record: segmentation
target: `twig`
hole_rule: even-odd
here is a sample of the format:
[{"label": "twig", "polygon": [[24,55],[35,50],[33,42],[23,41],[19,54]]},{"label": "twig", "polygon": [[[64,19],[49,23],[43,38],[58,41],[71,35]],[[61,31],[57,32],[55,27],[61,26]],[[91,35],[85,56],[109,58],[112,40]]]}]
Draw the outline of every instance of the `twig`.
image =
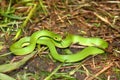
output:
[{"label": "twig", "polygon": [[88,78],[88,79],[85,80],[92,80],[96,77],[98,76],[102,73],[109,69],[109,68],[113,66],[113,62],[112,62],[107,66],[105,67],[100,71],[93,76]]},{"label": "twig", "polygon": [[120,33],[119,29],[115,28],[118,26],[112,24],[106,19],[95,12],[92,13],[100,19],[111,27],[111,28]]},{"label": "twig", "polygon": [[69,75],[72,75],[82,67],[83,63],[84,63],[90,59],[92,58],[90,57],[84,60],[80,63],[72,70],[69,72]]}]

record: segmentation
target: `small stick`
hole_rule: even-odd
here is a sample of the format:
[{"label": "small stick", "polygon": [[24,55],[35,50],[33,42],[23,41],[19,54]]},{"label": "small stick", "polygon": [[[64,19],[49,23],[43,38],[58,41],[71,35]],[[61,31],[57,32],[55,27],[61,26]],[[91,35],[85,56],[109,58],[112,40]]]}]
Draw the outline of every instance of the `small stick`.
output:
[{"label": "small stick", "polygon": [[95,12],[92,13],[100,19],[111,27],[111,28],[120,33],[119,29],[115,28],[118,26],[112,24],[106,19]]},{"label": "small stick", "polygon": [[107,70],[111,67],[113,66],[113,62],[112,62],[107,66],[105,67],[100,71],[93,76],[88,78],[88,79],[85,80],[93,80],[93,79],[101,74]]}]

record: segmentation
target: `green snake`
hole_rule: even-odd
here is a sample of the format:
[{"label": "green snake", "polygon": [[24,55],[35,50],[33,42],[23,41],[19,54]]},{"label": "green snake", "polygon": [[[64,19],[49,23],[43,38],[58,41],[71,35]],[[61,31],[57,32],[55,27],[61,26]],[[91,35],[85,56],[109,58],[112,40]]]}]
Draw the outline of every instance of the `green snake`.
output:
[{"label": "green snake", "polygon": [[[80,36],[76,35],[68,34],[65,39],[62,39],[62,37],[60,35],[50,31],[46,30],[41,30],[43,31],[38,31],[32,34],[31,37],[24,37],[19,40],[10,46],[10,49],[13,54],[18,55],[25,55],[30,53],[35,49],[36,45],[37,44],[44,45],[48,46],[48,47],[50,51],[51,56],[55,59],[61,62],[76,62],[82,60],[87,57],[91,55],[95,55],[104,53],[104,52],[103,48],[104,49],[108,47],[108,43],[102,39],[98,38],[87,38]],[[56,47],[63,48],[69,47],[71,44],[75,44],[73,43],[77,43],[81,45],[87,46],[89,47],[87,47],[82,50],[77,52],[78,53],[71,54],[67,55],[69,54],[59,54],[56,49]],[[21,46],[25,43],[29,43],[29,45],[25,46]]]}]

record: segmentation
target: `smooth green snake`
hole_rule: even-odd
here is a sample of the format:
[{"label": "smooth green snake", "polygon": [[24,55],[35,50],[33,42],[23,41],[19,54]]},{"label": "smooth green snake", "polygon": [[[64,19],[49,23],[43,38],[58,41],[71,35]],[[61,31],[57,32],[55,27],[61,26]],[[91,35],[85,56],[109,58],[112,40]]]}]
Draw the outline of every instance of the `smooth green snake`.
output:
[{"label": "smooth green snake", "polygon": [[[41,30],[43,31],[38,31],[32,34],[31,37],[24,37],[19,40],[11,45],[10,47],[10,51],[14,53],[12,54],[19,55],[24,55],[28,54],[34,50],[36,46],[36,44],[44,45],[48,46],[48,47],[50,51],[51,56],[55,59],[61,62],[76,62],[82,60],[91,55],[95,55],[105,53],[103,49],[107,48],[108,47],[108,43],[104,40],[99,38],[91,37],[93,38],[87,38],[80,36],[76,35],[68,34],[65,39],[62,39],[62,35],[61,37],[60,35],[50,31],[46,30]],[[66,48],[70,46],[72,44],[73,44],[76,43],[80,45],[89,46],[85,48],[84,49],[73,54],[59,54],[56,49],[56,47],[61,48]],[[21,46],[25,43],[29,43],[29,45],[23,46]]]}]

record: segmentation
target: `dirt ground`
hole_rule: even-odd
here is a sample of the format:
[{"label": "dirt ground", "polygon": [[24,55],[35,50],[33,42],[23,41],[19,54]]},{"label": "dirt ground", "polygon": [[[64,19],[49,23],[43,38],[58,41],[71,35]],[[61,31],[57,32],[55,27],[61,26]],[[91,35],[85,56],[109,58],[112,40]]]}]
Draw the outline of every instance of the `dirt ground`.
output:
[{"label": "dirt ground", "polygon": [[[83,60],[79,62],[75,63],[70,63],[66,64],[59,69],[57,73],[69,73],[73,71],[75,71],[74,74],[70,74],[70,76],[74,77],[76,79],[64,79],[64,76],[51,79],[54,80],[103,80],[120,80],[120,26],[120,1],[115,0],[111,1],[107,0],[80,0],[82,1],[76,0],[43,0],[43,4],[47,7],[40,11],[41,10],[39,10],[33,13],[33,16],[27,25],[24,30],[25,31],[23,35],[21,37],[25,36],[30,35],[35,31],[45,29],[50,30],[63,36],[67,33],[69,33],[79,35],[86,37],[99,37],[103,39],[109,43],[109,48],[105,49],[106,53],[104,54],[94,56],[90,56]],[[57,66],[61,64],[61,63],[51,59],[49,56],[49,51],[44,51],[46,52],[39,53],[43,55],[38,55],[33,58],[30,60],[23,66],[21,68],[14,71],[7,73],[11,76],[15,75],[15,74],[27,72],[28,73],[33,73],[37,74],[40,73],[40,80],[43,80],[48,73],[51,73]],[[0,51],[1,55],[3,53],[9,52],[9,46],[14,42],[10,39],[14,38],[16,26],[11,29],[11,30],[15,31],[10,33],[5,32],[5,35],[2,37],[0,39],[2,41],[6,44],[4,44],[5,48]],[[26,8],[24,4],[16,3],[18,4],[14,3],[11,5],[16,8],[16,10],[14,14],[18,15],[16,14],[26,15],[26,13],[29,9],[27,6]],[[8,5],[8,1],[2,1],[1,5],[3,9]],[[7,58],[11,59],[16,57],[12,55],[8,57]],[[4,17],[0,16],[0,21],[2,21]],[[1,65],[5,61],[1,59]],[[0,29],[0,34],[4,34],[4,31],[3,33]],[[29,80],[37,80],[33,78],[32,78]],[[75,69],[78,68],[78,70],[77,71],[73,70]],[[20,23],[23,20],[19,20]],[[24,7],[22,8],[17,8],[19,7]],[[76,48],[77,46],[73,47]]]}]

